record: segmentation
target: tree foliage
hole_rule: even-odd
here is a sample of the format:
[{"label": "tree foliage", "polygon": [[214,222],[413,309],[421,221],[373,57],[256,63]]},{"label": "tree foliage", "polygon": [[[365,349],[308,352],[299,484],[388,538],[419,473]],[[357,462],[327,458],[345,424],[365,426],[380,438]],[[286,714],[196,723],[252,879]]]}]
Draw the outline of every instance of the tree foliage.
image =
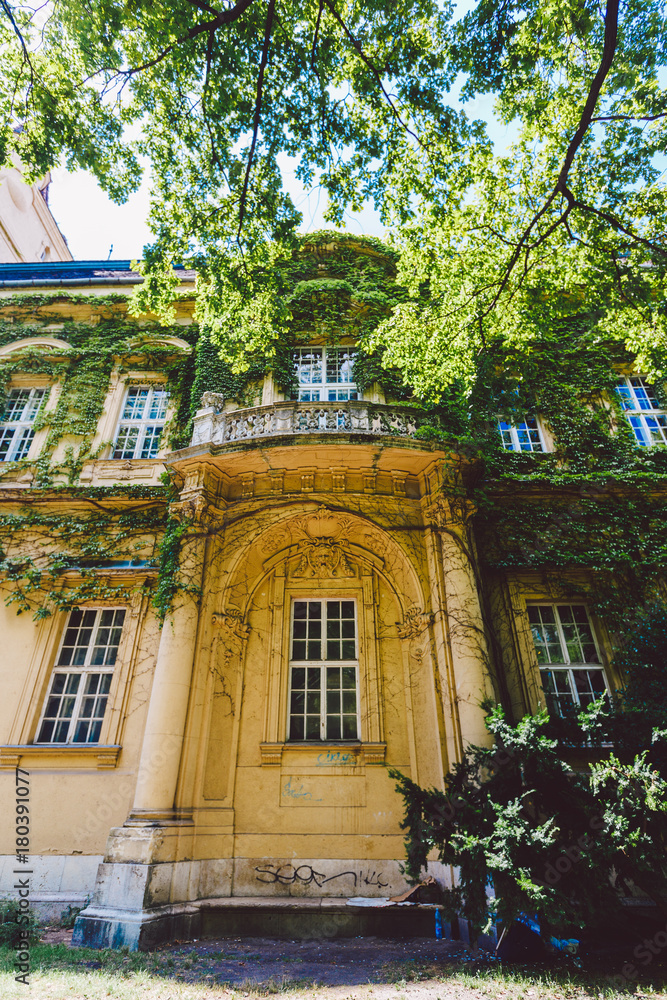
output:
[{"label": "tree foliage", "polygon": [[[168,315],[172,287],[166,267],[173,259],[190,259],[200,267],[202,313],[220,322],[233,347],[241,331],[250,332],[250,351],[265,350],[287,320],[278,265],[290,254],[299,214],[281,185],[288,156],[306,187],[319,182],[328,194],[328,217],[335,222],[370,198],[391,230],[400,256],[399,279],[410,290],[378,327],[375,344],[421,396],[437,398],[451,384],[475,384],[477,354],[496,342],[526,345],[583,308],[595,311],[595,331],[628,344],[648,372],[665,371],[665,189],[659,166],[667,141],[667,97],[661,79],[667,41],[664,0],[608,0],[603,7],[588,0],[535,0],[519,5],[480,0],[460,19],[451,5],[433,1],[243,0],[210,4],[201,0],[120,5],[104,0],[92,8],[81,0],[57,0],[37,12],[8,0],[0,0],[0,100],[3,111],[0,161],[15,151],[38,172],[60,160],[93,170],[112,197],[122,199],[138,184],[142,157],[148,157],[153,173],[152,244],[144,253],[145,282],[139,299]],[[488,94],[513,141],[508,149],[494,148],[484,123],[467,114],[465,101]]]},{"label": "tree foliage", "polygon": [[[550,934],[570,937],[583,928],[591,930],[605,923],[624,920],[620,897],[641,892],[665,912],[667,897],[667,865],[663,846],[667,828],[667,784],[656,769],[647,750],[627,763],[612,755],[583,772],[575,772],[563,758],[555,741],[545,736],[546,712],[524,718],[515,727],[507,723],[501,709],[494,709],[486,723],[497,744],[492,748],[469,747],[464,759],[447,775],[445,791],[423,789],[397,771],[391,772],[404,799],[408,876],[417,880],[433,850],[442,861],[459,869],[458,885],[444,893],[447,913],[466,917],[477,935],[496,917],[507,927],[522,915],[536,916],[548,941]],[[595,710],[581,720],[585,728],[595,724]],[[656,732],[656,746],[664,741],[665,734]]]}]

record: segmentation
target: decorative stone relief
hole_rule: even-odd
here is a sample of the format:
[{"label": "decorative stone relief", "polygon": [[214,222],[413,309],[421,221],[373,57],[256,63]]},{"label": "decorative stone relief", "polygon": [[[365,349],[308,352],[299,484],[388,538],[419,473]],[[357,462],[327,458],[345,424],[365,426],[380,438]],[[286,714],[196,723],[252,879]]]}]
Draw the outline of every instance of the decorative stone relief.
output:
[{"label": "decorative stone relief", "polygon": [[424,613],[420,607],[413,605],[407,610],[404,621],[396,623],[398,632],[400,638],[415,638],[428,628],[434,619],[433,613]]},{"label": "decorative stone relief", "polygon": [[453,497],[445,499],[442,495],[438,495],[431,504],[426,507],[424,511],[425,517],[436,529],[441,530],[448,528],[465,526],[474,511],[470,503],[465,498]]},{"label": "decorative stone relief", "polygon": [[333,511],[322,505],[314,512],[299,517],[290,522],[290,526],[301,544],[303,549],[298,563],[291,575],[296,578],[350,578],[356,575],[342,547],[345,543],[353,522],[351,518]]},{"label": "decorative stone relief", "polygon": [[339,492],[340,491],[345,491],[346,487],[346,469],[342,468],[331,468],[332,480],[332,485],[333,491]]},{"label": "decorative stone relief", "polygon": [[355,576],[355,571],[349,563],[343,550],[339,544],[331,539],[322,539],[321,541],[308,543],[306,548],[291,575],[295,578],[350,578]]},{"label": "decorative stone relief", "polygon": [[249,636],[250,630],[250,626],[244,622],[242,614],[236,611],[228,609],[222,613],[214,613],[212,617],[213,626],[220,627],[230,637],[236,638],[240,640],[246,640]]},{"label": "decorative stone relief", "polygon": [[393,491],[396,496],[406,496],[406,482],[407,474],[399,472],[392,472]]},{"label": "decorative stone relief", "polygon": [[242,498],[252,497],[254,494],[254,486],[255,474],[251,472],[243,474],[240,476],[242,492]]},{"label": "decorative stone relief", "polygon": [[271,482],[271,492],[275,494],[279,494],[283,492],[284,488],[284,470],[271,470],[269,474]]},{"label": "decorative stone relief", "polygon": [[369,493],[375,492],[376,486],[377,474],[375,470],[363,471],[363,480],[364,492]]},{"label": "decorative stone relief", "polygon": [[225,398],[223,394],[215,392],[208,391],[203,393],[201,400],[201,408],[213,408],[215,413],[221,413],[223,410],[225,402]]}]

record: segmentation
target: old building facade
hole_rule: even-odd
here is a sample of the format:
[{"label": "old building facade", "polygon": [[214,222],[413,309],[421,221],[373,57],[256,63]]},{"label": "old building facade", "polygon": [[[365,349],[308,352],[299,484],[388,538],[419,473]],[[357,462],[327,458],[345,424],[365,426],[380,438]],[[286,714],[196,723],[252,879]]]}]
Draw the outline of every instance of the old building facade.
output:
[{"label": "old building facade", "polygon": [[[402,804],[385,765],[396,767],[424,786],[439,786],[468,743],[485,743],[484,702],[505,699],[518,715],[545,705],[583,704],[615,685],[606,631],[581,602],[544,584],[539,573],[517,567],[482,586],[472,508],[460,487],[473,461],[418,433],[421,415],[416,407],[387,399],[379,383],[362,390],[354,382],[352,341],[301,340],[292,350],[296,387],[289,398],[268,371],[234,399],[196,380],[197,340],[191,318],[192,273],[182,272],[176,319],[169,330],[127,316],[125,298],[137,278],[126,265],[72,265],[35,296],[20,269],[1,273],[5,386],[0,493],[5,540],[1,728],[3,784],[13,787],[16,766],[30,774],[32,897],[51,912],[88,901],[74,934],[83,943],[144,947],[171,936],[198,935],[216,919],[296,902],[330,934],[341,930],[347,897],[392,895],[404,890]],[[508,452],[549,449],[549,429],[530,416],[523,424],[500,420],[499,433]],[[16,847],[6,837],[1,890],[10,888]],[[183,385],[197,387],[191,431],[182,404]],[[500,635],[505,651],[503,676],[492,647]],[[445,884],[453,875],[433,861],[432,873]]]}]

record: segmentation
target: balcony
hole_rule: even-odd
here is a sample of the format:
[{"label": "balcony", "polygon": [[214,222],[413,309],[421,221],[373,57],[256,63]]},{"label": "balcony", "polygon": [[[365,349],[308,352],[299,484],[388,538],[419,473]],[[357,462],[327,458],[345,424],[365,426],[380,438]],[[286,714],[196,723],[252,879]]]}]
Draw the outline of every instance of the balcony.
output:
[{"label": "balcony", "polygon": [[339,402],[307,402],[283,401],[257,407],[223,411],[224,400],[212,393],[205,393],[202,399],[203,408],[195,416],[191,446],[212,445],[224,445],[240,441],[302,435],[331,435],[405,437],[412,438],[419,424],[417,411],[401,407],[354,400]]}]

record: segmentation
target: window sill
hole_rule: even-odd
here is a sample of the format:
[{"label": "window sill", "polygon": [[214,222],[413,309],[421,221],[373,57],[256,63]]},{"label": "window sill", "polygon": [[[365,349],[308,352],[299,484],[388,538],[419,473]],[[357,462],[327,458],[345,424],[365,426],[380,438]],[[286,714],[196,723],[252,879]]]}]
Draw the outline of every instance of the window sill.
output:
[{"label": "window sill", "polygon": [[73,767],[81,768],[112,769],[116,767],[121,749],[120,745],[105,746],[94,744],[32,744],[30,745],[10,745],[0,746],[0,769],[10,769],[31,764],[41,767],[60,767],[64,764]]},{"label": "window sill", "polygon": [[281,766],[284,752],[316,756],[318,766],[352,766],[385,764],[386,743],[377,743],[350,741],[315,741],[287,742],[279,743],[260,743],[261,762],[263,766]]}]

